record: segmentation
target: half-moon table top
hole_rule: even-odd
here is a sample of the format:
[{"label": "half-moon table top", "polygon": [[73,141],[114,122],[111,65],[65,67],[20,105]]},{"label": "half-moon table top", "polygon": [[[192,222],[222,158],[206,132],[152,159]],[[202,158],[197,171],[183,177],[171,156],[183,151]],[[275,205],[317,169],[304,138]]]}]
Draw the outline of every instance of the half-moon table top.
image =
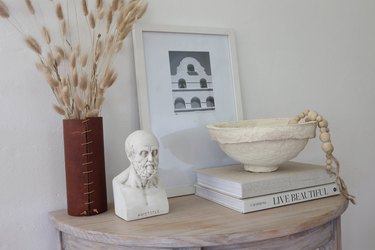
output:
[{"label": "half-moon table top", "polygon": [[50,218],[58,230],[64,233],[73,235],[79,238],[103,243],[132,246],[166,247],[209,246],[265,240],[297,233],[322,225],[340,216],[348,206],[347,200],[340,195],[256,212],[243,214],[217,204],[194,195],[169,198],[170,210],[168,214],[128,222],[116,216],[112,205],[109,210],[99,215],[84,217],[78,217],[68,216],[66,210],[50,212]]}]

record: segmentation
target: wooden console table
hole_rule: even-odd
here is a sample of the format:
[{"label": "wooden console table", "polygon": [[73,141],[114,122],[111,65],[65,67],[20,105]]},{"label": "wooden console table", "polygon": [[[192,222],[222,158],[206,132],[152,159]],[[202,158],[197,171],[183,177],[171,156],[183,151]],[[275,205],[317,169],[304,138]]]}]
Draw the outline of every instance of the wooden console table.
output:
[{"label": "wooden console table", "polygon": [[90,249],[179,249],[286,249],[290,250],[311,249],[341,249],[340,228],[340,216],[348,206],[348,202],[341,196],[337,196],[246,214],[242,214],[196,196],[190,195],[170,199],[170,213],[168,214],[135,221],[127,222],[117,217],[111,207],[107,212],[98,215],[89,217],[76,217],[68,216],[65,210],[50,212],[50,218],[57,229],[59,238],[58,249],[75,249],[79,250]]}]

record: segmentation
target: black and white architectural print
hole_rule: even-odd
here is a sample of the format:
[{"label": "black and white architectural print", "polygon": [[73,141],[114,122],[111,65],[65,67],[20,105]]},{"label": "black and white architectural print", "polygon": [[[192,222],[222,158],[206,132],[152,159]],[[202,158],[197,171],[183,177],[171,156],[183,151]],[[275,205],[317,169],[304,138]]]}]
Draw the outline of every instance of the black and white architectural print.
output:
[{"label": "black and white architectural print", "polygon": [[215,103],[210,61],[209,52],[178,51],[169,51],[169,57],[171,77],[171,87],[173,99],[174,112],[177,114],[183,112],[191,112],[215,110]]}]

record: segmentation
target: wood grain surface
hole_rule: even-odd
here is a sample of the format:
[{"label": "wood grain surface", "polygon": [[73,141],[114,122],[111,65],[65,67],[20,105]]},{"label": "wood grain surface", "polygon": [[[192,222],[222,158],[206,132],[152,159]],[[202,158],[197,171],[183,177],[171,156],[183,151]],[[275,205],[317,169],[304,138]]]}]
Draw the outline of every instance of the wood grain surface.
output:
[{"label": "wood grain surface", "polygon": [[[213,247],[220,250],[225,245],[227,250],[233,245],[243,249],[251,242],[254,247],[267,241],[272,245],[285,240],[292,241],[288,244],[304,244],[313,247],[317,247],[328,243],[337,249],[337,243],[331,243],[332,240],[336,241],[339,237],[339,217],[345,210],[348,204],[347,200],[341,196],[337,196],[246,214],[242,214],[214,203],[193,195],[169,198],[170,206],[169,214],[128,222],[121,219],[114,214],[112,206],[106,213],[89,217],[74,217],[67,215],[65,210],[50,212],[50,218],[55,226],[61,233],[61,240],[65,245],[64,249],[79,249],[65,244],[74,244],[71,242],[79,241],[83,244],[89,245],[93,242],[101,249],[100,245],[105,246],[128,246],[130,250],[145,247],[156,248],[188,248]],[[299,249],[294,245],[290,245],[291,249]]]}]

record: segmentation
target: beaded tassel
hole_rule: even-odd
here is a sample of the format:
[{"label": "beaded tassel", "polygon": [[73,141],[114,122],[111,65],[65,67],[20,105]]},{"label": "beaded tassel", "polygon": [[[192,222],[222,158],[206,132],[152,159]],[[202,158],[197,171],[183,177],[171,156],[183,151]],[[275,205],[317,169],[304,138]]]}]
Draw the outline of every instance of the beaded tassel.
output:
[{"label": "beaded tassel", "polygon": [[[355,204],[355,196],[349,194],[347,187],[344,181],[339,174],[340,169],[340,165],[337,159],[333,155],[334,148],[331,139],[330,131],[328,127],[328,121],[315,111],[305,110],[305,111],[296,116],[289,121],[288,124],[297,124],[301,122],[311,122],[309,121],[317,122],[317,124],[320,129],[320,135],[319,137],[322,143],[322,149],[326,155],[326,168],[329,173],[335,174],[336,178],[336,182],[340,190],[341,194],[353,204]],[[335,165],[335,167],[332,166]]]}]

